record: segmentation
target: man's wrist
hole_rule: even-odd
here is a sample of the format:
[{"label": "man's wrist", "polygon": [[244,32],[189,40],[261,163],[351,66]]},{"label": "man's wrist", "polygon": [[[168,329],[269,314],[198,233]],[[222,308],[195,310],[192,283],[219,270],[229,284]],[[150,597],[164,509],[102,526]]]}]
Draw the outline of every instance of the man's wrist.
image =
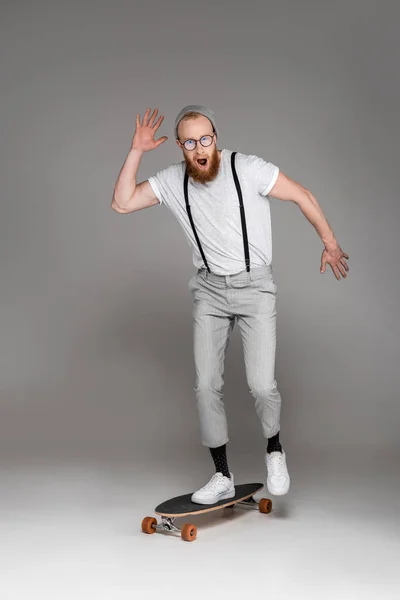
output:
[{"label": "man's wrist", "polygon": [[323,237],[322,240],[327,250],[332,250],[338,247],[338,243],[333,233],[326,237]]},{"label": "man's wrist", "polygon": [[136,155],[140,157],[142,157],[144,153],[144,151],[142,148],[138,147],[136,147],[132,145],[130,149],[130,154]]}]

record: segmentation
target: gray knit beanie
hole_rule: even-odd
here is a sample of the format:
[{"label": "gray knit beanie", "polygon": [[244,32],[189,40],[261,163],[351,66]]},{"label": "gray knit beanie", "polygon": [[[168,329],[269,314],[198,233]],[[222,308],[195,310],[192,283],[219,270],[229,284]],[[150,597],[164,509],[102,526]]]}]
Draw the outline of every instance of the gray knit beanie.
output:
[{"label": "gray knit beanie", "polygon": [[212,124],[217,136],[219,135],[215,123],[215,116],[212,110],[204,106],[200,105],[188,105],[182,109],[176,118],[175,123],[175,138],[178,139],[178,127],[179,123],[184,116],[186,114],[193,111],[201,114],[208,118]]}]

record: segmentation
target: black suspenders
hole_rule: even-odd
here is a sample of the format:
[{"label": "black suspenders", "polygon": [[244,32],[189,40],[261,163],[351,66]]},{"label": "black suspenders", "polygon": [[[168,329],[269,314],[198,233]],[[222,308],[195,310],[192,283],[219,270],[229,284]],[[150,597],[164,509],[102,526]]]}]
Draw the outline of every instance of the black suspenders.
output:
[{"label": "black suspenders", "polygon": [[[245,215],[243,200],[241,189],[235,166],[235,158],[236,152],[232,152],[231,157],[231,166],[234,180],[239,200],[244,248],[246,270],[250,272],[250,262],[248,240]],[[211,272],[206,259],[193,221],[188,195],[188,174],[186,168],[184,179],[184,192],[186,207],[193,232],[201,255],[208,272]]]}]

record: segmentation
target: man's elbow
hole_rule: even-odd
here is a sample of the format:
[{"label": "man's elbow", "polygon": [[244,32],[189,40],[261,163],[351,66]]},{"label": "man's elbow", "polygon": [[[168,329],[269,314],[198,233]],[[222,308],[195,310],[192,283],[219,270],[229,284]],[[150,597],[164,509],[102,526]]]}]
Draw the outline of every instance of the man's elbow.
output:
[{"label": "man's elbow", "polygon": [[121,208],[117,203],[115,199],[115,196],[113,196],[111,204],[111,209],[120,214],[124,214],[129,211],[127,211]]},{"label": "man's elbow", "polygon": [[309,190],[306,188],[304,188],[305,198],[309,201],[310,201],[316,206],[318,206],[318,204],[317,200],[310,190]]}]

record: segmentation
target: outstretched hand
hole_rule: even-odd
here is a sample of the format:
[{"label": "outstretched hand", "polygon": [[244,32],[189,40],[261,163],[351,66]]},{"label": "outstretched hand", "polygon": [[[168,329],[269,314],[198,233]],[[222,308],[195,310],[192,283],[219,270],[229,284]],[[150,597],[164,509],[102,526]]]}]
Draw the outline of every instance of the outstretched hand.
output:
[{"label": "outstretched hand", "polygon": [[167,140],[168,136],[164,136],[157,140],[154,139],[155,134],[165,118],[162,114],[155,124],[154,122],[159,109],[155,109],[150,117],[151,108],[148,108],[143,118],[143,123],[140,122],[140,114],[136,114],[136,131],[132,140],[132,148],[145,152],[155,149]]},{"label": "outstretched hand", "polygon": [[349,268],[347,264],[345,259],[349,259],[349,256],[343,252],[339,245],[334,246],[336,247],[330,248],[325,248],[322,253],[321,262],[321,267],[320,271],[322,275],[326,270],[326,265],[329,264],[337,280],[340,280],[340,275],[346,279]]}]

